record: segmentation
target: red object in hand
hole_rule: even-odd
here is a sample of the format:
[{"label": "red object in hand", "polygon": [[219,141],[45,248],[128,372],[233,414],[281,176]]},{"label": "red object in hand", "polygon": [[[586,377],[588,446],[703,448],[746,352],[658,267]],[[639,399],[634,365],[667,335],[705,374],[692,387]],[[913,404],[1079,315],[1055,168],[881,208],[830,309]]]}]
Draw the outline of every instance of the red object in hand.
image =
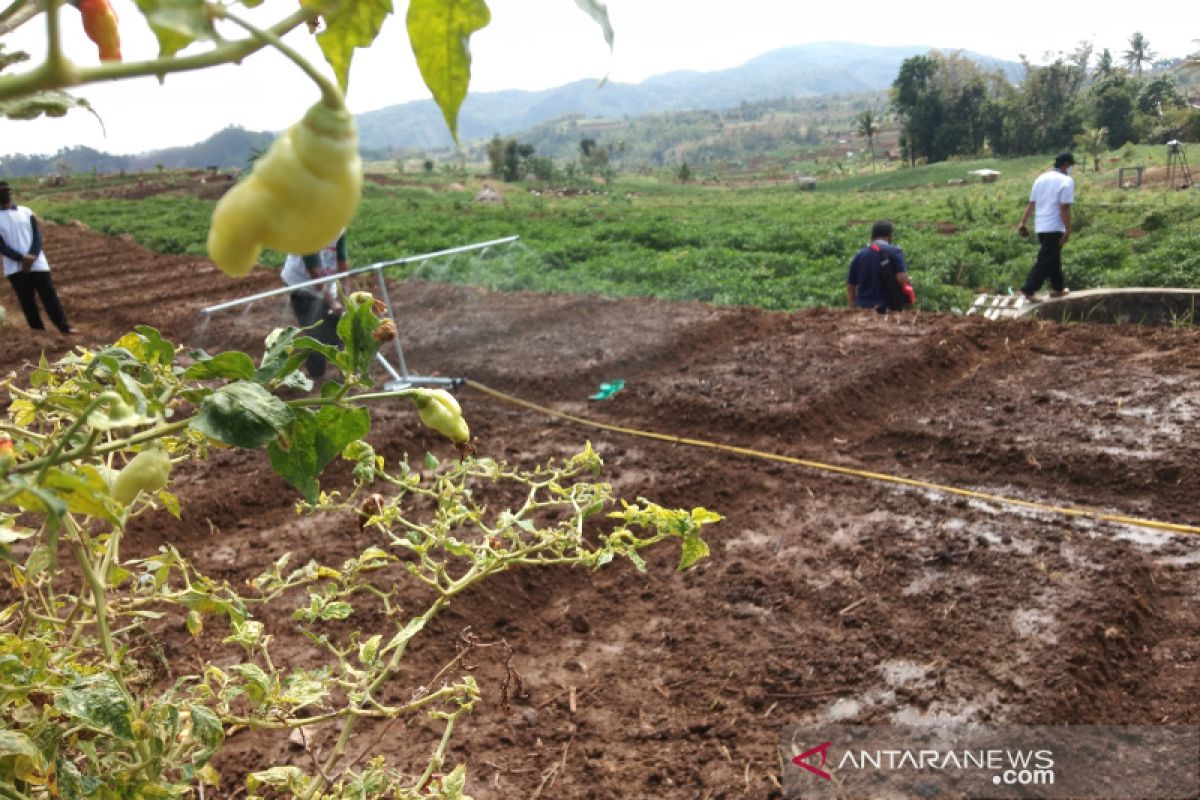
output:
[{"label": "red object in hand", "polygon": [[916,302],[916,298],[915,291],[911,284],[903,284],[901,288],[909,303],[915,306]]},{"label": "red object in hand", "polygon": [[100,61],[121,61],[120,39],[117,23],[117,17],[108,0],[79,0],[78,6],[82,15],[84,32],[98,46]]}]

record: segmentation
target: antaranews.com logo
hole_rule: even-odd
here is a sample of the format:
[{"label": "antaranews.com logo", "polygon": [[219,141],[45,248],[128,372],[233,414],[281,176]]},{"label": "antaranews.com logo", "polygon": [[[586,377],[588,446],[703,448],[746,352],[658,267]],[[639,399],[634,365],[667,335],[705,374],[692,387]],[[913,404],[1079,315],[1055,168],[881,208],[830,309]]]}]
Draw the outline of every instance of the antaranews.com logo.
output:
[{"label": "antaranews.com logo", "polygon": [[[1024,750],[947,750],[878,749],[873,751],[861,750],[846,750],[835,768],[840,772],[851,770],[971,770],[992,771],[991,782],[996,785],[1024,786],[1033,785],[1053,785],[1055,777],[1053,752],[1049,750],[1028,751]],[[791,762],[822,779],[832,781],[832,774],[825,770],[832,741],[826,741],[793,757]],[[813,760],[819,757],[819,763],[814,765]]]},{"label": "antaranews.com logo", "polygon": [[810,728],[785,728],[781,757],[785,798],[952,796],[968,798],[1061,798],[1085,796],[1097,798],[1193,798],[1200,790],[1200,726],[826,726]]}]

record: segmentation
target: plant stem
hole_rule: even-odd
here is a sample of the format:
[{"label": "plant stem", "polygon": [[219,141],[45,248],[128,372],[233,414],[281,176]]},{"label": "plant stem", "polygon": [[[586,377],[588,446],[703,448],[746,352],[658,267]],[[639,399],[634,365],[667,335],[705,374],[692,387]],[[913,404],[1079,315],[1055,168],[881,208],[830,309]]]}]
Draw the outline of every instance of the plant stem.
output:
[{"label": "plant stem", "polygon": [[[73,66],[63,74],[48,68],[48,62],[25,73],[0,77],[0,101],[21,97],[41,90],[58,89],[137,77],[157,77],[238,62],[269,44],[255,37],[222,44],[209,51],[189,56],[177,56],[130,63],[109,63],[94,67]],[[268,29],[273,35],[282,36],[311,18],[312,12],[302,9],[290,15]]]},{"label": "plant stem", "polygon": [[344,97],[340,89],[303,57],[271,31],[260,29],[232,13],[225,6],[211,6],[217,15],[234,23],[245,29],[255,37],[272,46],[294,63],[321,88],[323,105],[335,110],[344,110],[345,106]]},{"label": "plant stem", "polygon": [[54,451],[49,455],[36,460],[16,465],[9,470],[10,474],[20,474],[45,469],[51,466],[75,460],[89,454],[94,455],[101,455],[122,450],[130,446],[158,439],[186,428],[195,417],[190,418],[158,426],[126,438],[112,441],[96,447],[91,441],[80,448],[64,453],[58,452],[66,437],[61,438]]},{"label": "plant stem", "polygon": [[[60,454],[73,435],[85,424],[90,416],[106,399],[97,396],[72,423],[63,435],[57,439],[50,453],[45,458],[34,481],[35,484],[41,484],[45,477],[47,470],[55,463],[54,459]],[[88,448],[94,444],[95,438],[94,430],[87,442],[77,450],[86,454]],[[24,470],[18,466],[10,471],[18,474]],[[39,462],[30,462],[30,466]]]},{"label": "plant stem", "polygon": [[0,15],[0,36],[6,35],[22,25],[44,10],[43,0],[14,0]]},{"label": "plant stem", "polygon": [[[82,572],[93,596],[97,629],[102,648],[107,660],[106,668],[119,687],[129,707],[131,714],[136,715],[139,711],[139,705],[126,684],[121,670],[109,625],[106,592],[104,585],[95,572],[88,549],[84,546],[86,541],[84,532],[79,528],[70,515],[65,515],[64,521],[71,535],[68,542],[70,549]],[[150,764],[152,759],[147,742],[141,739],[135,739],[134,745],[144,766]]]},{"label": "plant stem", "polygon": [[445,754],[450,738],[459,719],[465,711],[463,707],[452,714],[448,720],[440,742],[429,762],[424,773],[414,788],[420,791],[430,779],[434,771],[440,771],[444,762]]}]

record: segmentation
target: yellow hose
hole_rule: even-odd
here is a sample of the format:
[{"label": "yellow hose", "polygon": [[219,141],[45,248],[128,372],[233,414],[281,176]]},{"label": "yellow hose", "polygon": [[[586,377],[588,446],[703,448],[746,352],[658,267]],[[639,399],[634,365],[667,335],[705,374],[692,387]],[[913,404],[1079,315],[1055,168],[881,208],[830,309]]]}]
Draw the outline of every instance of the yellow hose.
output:
[{"label": "yellow hose", "polygon": [[595,421],[554,410],[491,388],[468,378],[464,384],[482,393],[510,404],[581,425],[612,432],[689,446],[713,449],[767,460],[797,465],[820,471],[927,489],[950,494],[1072,517],[1080,517],[1183,534],[1200,534],[1200,527],[1108,513],[1093,509],[1053,505],[1024,500],[887,474],[861,470],[708,441],[646,431]]}]

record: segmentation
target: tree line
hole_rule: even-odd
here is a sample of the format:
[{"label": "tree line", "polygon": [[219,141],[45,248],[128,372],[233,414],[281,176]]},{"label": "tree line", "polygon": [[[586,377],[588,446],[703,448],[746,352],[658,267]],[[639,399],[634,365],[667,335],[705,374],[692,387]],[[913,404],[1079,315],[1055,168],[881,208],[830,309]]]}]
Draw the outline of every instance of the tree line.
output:
[{"label": "tree line", "polygon": [[1200,109],[1191,107],[1172,72],[1148,70],[1156,56],[1143,34],[1134,33],[1119,60],[1106,48],[1093,60],[1093,47],[1085,41],[1073,52],[1044,65],[1033,65],[1023,58],[1024,79],[1014,86],[1000,71],[988,71],[956,51],[915,56],[904,60],[890,91],[891,106],[899,123],[901,154],[909,163],[942,161],[954,156],[1019,156],[1079,147],[1097,154],[1105,148],[1116,149],[1127,143],[1163,143],[1173,139],[1200,140]]}]

